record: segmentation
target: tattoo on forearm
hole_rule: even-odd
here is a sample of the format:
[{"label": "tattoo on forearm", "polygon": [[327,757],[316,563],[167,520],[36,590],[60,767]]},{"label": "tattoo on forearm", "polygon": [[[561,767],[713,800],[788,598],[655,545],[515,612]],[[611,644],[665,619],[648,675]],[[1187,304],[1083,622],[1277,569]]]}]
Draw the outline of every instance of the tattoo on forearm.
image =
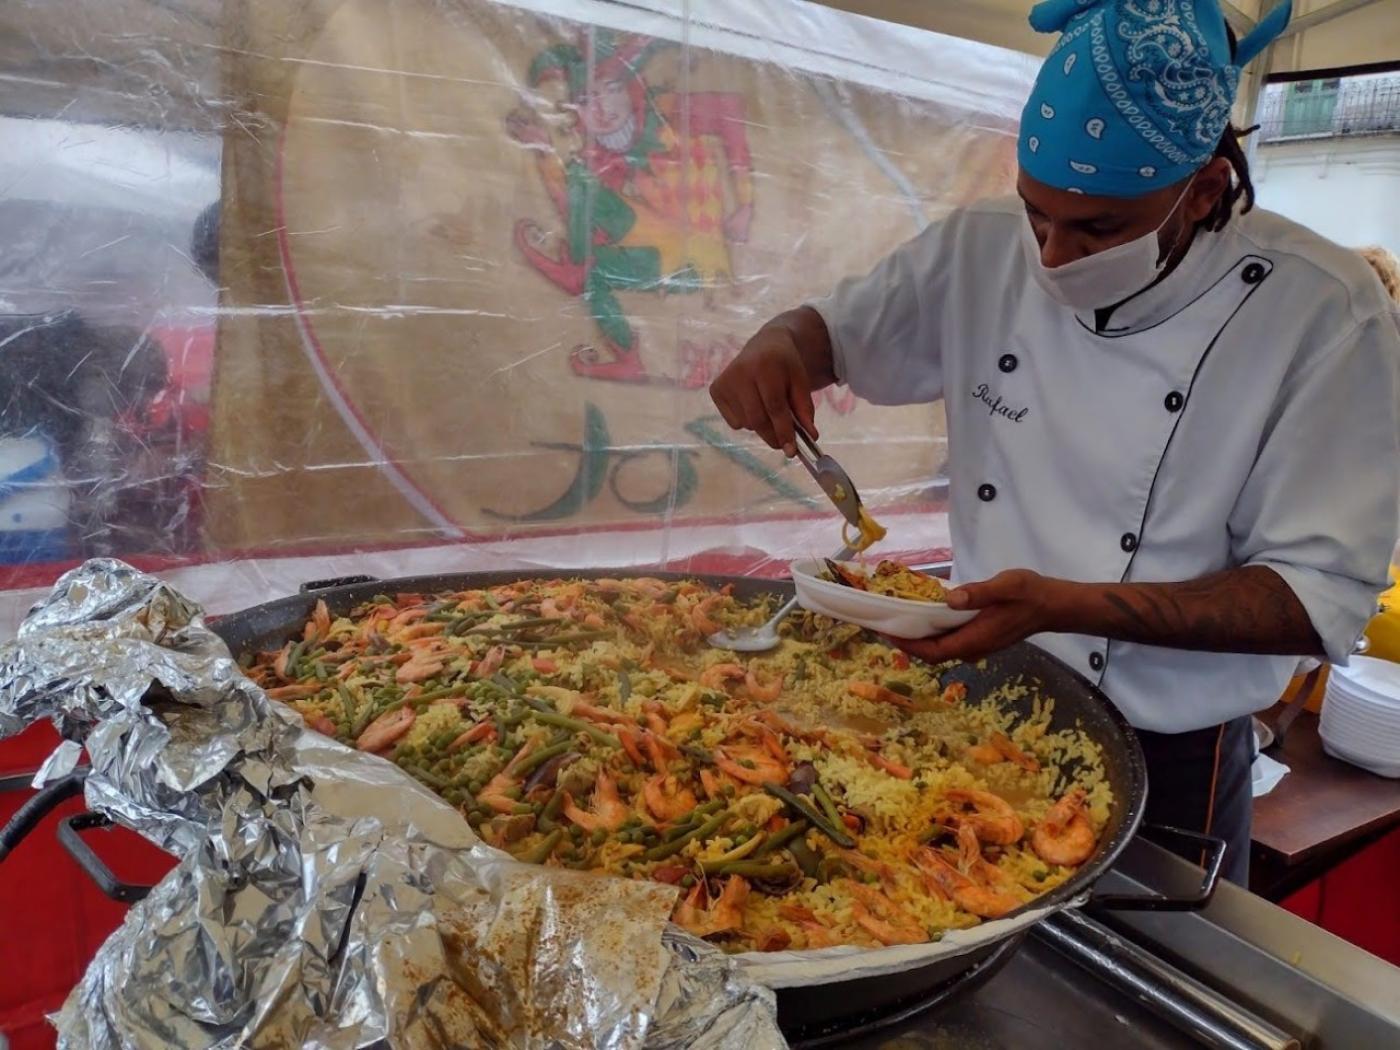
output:
[{"label": "tattoo on forearm", "polygon": [[1212,651],[1302,655],[1319,655],[1324,650],[1304,607],[1282,577],[1265,566],[1247,566],[1180,583],[1113,585],[1103,592],[1102,633],[1108,637],[1147,644]]}]

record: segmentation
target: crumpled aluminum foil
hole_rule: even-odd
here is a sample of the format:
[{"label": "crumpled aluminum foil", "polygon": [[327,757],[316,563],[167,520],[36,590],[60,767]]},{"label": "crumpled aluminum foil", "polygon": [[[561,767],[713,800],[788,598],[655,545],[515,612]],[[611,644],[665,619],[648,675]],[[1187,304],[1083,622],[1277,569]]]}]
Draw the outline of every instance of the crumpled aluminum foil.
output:
[{"label": "crumpled aluminum foil", "polygon": [[46,764],[41,779],[71,771],[82,740],[89,753],[86,802],[181,859],[110,937],[56,1017],[60,1046],[71,1047],[505,1047],[782,1047],[772,991],[750,982],[723,953],[667,924],[673,892],[669,887],[520,864],[482,843],[456,811],[385,761],[346,748],[304,729],[298,718],[242,676],[221,640],[203,624],[198,608],[155,578],[114,560],[92,560],[62,577],[0,653],[0,738],[51,717],[67,739]]}]

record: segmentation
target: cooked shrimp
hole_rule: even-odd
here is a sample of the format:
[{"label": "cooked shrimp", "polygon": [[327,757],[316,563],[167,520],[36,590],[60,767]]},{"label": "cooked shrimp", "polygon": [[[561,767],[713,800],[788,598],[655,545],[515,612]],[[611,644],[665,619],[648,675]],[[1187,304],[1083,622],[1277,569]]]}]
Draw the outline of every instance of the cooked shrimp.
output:
[{"label": "cooked shrimp", "polygon": [[331,618],[327,606],[323,599],[318,599],[315,606],[311,617],[304,630],[303,636],[304,640],[310,641],[314,640],[318,641],[323,640],[329,635],[331,624]]},{"label": "cooked shrimp", "polygon": [[868,755],[872,764],[890,775],[903,780],[911,780],[914,772],[907,766],[887,758],[875,751],[867,751]]},{"label": "cooked shrimp", "polygon": [[749,699],[759,703],[770,703],[776,701],[781,696],[785,680],[780,674],[767,684],[762,683],[753,671],[748,671],[745,676],[745,692]]},{"label": "cooked shrimp", "polygon": [[858,898],[852,905],[852,913],[857,923],[877,940],[886,945],[921,943],[928,941],[927,931],[910,916],[877,890],[859,883],[851,883],[850,892]]},{"label": "cooked shrimp", "polygon": [[791,943],[791,935],[779,928],[772,927],[754,936],[755,948],[759,951],[776,951],[788,948]]},{"label": "cooked shrimp", "polygon": [[792,903],[786,903],[779,906],[778,911],[781,917],[800,926],[806,938],[806,947],[811,948],[829,947],[836,943],[828,927],[822,924],[813,911],[806,906]]},{"label": "cooked shrimp", "polygon": [[445,667],[444,661],[428,653],[415,653],[408,661],[399,666],[395,674],[396,681],[402,684],[421,682],[433,678],[442,672]]},{"label": "cooked shrimp", "polygon": [[648,810],[659,820],[666,821],[675,820],[693,811],[699,805],[693,792],[679,782],[677,776],[658,773],[646,781],[643,791]]},{"label": "cooked shrimp", "polygon": [[613,724],[629,726],[636,726],[635,720],[623,713],[614,711],[579,700],[573,704],[572,709],[567,712],[573,716],[604,724]]},{"label": "cooked shrimp", "polygon": [[716,748],[714,752],[714,764],[725,773],[745,783],[760,785],[767,782],[786,783],[790,772],[787,763],[770,754],[767,749],[741,744]]},{"label": "cooked shrimp", "polygon": [[1081,787],[1075,787],[1053,804],[1031,834],[1031,847],[1040,858],[1050,864],[1071,867],[1081,864],[1092,854],[1097,842],[1097,837],[1084,809],[1085,793]]},{"label": "cooked shrimp", "polygon": [[1010,893],[981,885],[972,877],[957,870],[932,849],[925,848],[914,858],[917,865],[963,910],[982,918],[998,918],[1020,906],[1021,901]]},{"label": "cooked shrimp", "polygon": [[700,778],[703,790],[709,799],[719,798],[723,793],[724,786],[719,776],[707,767],[701,767],[700,772]]},{"label": "cooked shrimp", "polygon": [[615,783],[605,770],[600,769],[597,775],[591,803],[591,812],[580,809],[566,791],[563,809],[564,814],[573,822],[588,831],[595,831],[600,829],[617,830],[629,817],[628,807],[620,800]]},{"label": "cooked shrimp", "polygon": [[905,709],[912,709],[914,705],[911,699],[893,690],[873,682],[857,680],[847,682],[847,691],[860,698],[873,702],[886,703]]},{"label": "cooked shrimp", "polygon": [[274,661],[272,667],[274,672],[279,678],[286,679],[289,677],[288,670],[289,672],[288,663],[293,646],[289,641],[280,651]]},{"label": "cooked shrimp", "polygon": [[700,881],[687,897],[679,905],[673,918],[676,923],[697,936],[705,937],[737,930],[741,927],[743,907],[749,893],[749,883],[741,876],[729,876],[719,897],[706,909],[702,903],[707,895],[704,880]]},{"label": "cooked shrimp", "polygon": [[519,782],[509,771],[509,765],[507,768],[494,776],[483,788],[477,797],[479,801],[500,813],[509,814],[513,813],[516,799],[509,796],[519,786]]},{"label": "cooked shrimp", "polygon": [[1002,732],[993,732],[986,742],[977,744],[968,748],[965,753],[971,759],[985,765],[991,765],[1009,761],[1029,772],[1037,772],[1040,768],[1039,761],[1024,752]]},{"label": "cooked shrimp", "polygon": [[336,727],[327,716],[319,712],[314,712],[302,715],[308,728],[327,736],[334,738],[336,734]]},{"label": "cooked shrimp", "polygon": [[309,698],[322,690],[323,686],[319,683],[312,683],[308,684],[293,684],[271,688],[265,691],[269,699],[285,702]]},{"label": "cooked shrimp", "polygon": [[640,732],[623,728],[617,735],[625,752],[636,767],[640,769],[646,765],[646,758],[641,749]]},{"label": "cooked shrimp", "polygon": [[958,814],[957,820],[971,825],[982,842],[997,845],[1009,845],[1020,840],[1024,832],[1024,824],[1011,805],[999,796],[987,791],[972,789],[950,789],[944,794],[948,800],[971,808],[971,812]]},{"label": "cooked shrimp", "polygon": [[472,673],[476,678],[489,678],[499,670],[506,656],[505,646],[498,645],[490,648],[484,657],[473,664]]},{"label": "cooked shrimp", "polygon": [[700,684],[713,689],[724,689],[728,681],[744,679],[748,673],[744,667],[735,663],[720,663],[712,665],[700,673],[699,680]]},{"label": "cooked shrimp", "polygon": [[454,752],[470,744],[480,742],[494,742],[498,733],[493,723],[488,720],[484,720],[462,733],[448,744],[447,751]]},{"label": "cooked shrimp", "polygon": [[422,619],[427,615],[428,611],[427,607],[422,605],[406,609],[398,613],[389,621],[388,630],[390,634]]},{"label": "cooked shrimp", "polygon": [[808,730],[800,728],[785,719],[776,710],[766,708],[757,712],[754,717],[775,731],[805,742],[828,743],[830,738],[824,730]]},{"label": "cooked shrimp", "polygon": [[690,622],[701,635],[706,636],[717,633],[723,629],[721,624],[712,618],[710,613],[716,604],[722,600],[722,595],[712,595],[701,600],[692,607],[689,614]]},{"label": "cooked shrimp", "polygon": [[445,632],[447,624],[442,622],[415,623],[399,632],[398,639],[404,642],[410,642],[440,635]]},{"label": "cooked shrimp", "polygon": [[654,768],[659,772],[665,769],[670,759],[679,757],[678,749],[668,741],[654,733],[646,731],[641,731],[641,738],[647,754]]},{"label": "cooked shrimp", "polygon": [[411,706],[405,706],[380,715],[366,727],[356,740],[356,747],[361,751],[379,752],[390,746],[408,732],[415,722],[416,712]]}]

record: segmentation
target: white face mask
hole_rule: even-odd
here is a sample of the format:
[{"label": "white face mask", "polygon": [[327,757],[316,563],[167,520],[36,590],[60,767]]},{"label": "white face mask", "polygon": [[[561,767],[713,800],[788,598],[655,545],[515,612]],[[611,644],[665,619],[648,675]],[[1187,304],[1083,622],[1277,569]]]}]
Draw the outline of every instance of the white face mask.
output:
[{"label": "white face mask", "polygon": [[1155,229],[1133,240],[1053,268],[1046,267],[1042,262],[1041,249],[1028,219],[1022,226],[1022,245],[1031,275],[1037,283],[1051,298],[1077,311],[1087,312],[1116,304],[1137,293],[1157,279],[1163,262],[1170,257],[1177,245],[1162,254],[1157,235],[1183,201],[1193,182],[1189,181],[1173,206]]}]

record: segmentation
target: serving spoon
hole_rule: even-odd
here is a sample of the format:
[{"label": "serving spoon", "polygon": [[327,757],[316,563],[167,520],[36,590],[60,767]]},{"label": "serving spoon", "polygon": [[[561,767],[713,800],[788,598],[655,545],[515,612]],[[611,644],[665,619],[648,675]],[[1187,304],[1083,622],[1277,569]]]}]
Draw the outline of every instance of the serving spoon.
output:
[{"label": "serving spoon", "polygon": [[[748,627],[717,632],[706,638],[709,644],[717,648],[747,653],[764,652],[777,647],[782,641],[777,631],[778,624],[798,606],[798,599],[795,595],[785,603],[766,621],[756,627]],[[843,547],[835,556],[835,561],[847,561],[855,557],[855,552],[849,547]]]}]

